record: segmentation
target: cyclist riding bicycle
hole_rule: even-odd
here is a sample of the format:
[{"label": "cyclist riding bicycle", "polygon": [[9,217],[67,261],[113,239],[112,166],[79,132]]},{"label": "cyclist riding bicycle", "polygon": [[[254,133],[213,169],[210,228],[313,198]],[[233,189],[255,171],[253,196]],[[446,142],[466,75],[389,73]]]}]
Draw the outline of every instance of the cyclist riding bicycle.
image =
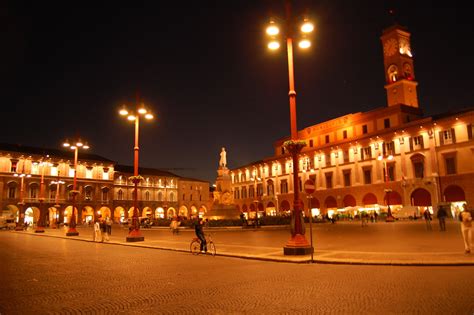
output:
[{"label": "cyclist riding bicycle", "polygon": [[196,236],[200,239],[200,249],[202,253],[206,253],[207,251],[207,244],[203,230],[203,219],[198,217],[195,223],[195,232]]}]

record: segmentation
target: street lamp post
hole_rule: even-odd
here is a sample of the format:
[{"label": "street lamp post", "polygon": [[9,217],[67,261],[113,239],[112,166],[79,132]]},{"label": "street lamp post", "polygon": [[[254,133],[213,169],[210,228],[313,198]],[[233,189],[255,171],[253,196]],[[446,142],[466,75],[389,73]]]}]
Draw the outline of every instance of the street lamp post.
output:
[{"label": "street lamp post", "polygon": [[[293,51],[293,27],[291,9],[291,1],[286,0],[286,36],[288,65],[289,87],[290,122],[291,136],[290,140],[284,143],[285,148],[292,155],[293,167],[294,199],[293,205],[291,237],[284,247],[284,255],[306,255],[314,251],[304,236],[305,232],[303,228],[302,215],[302,206],[299,197],[299,169],[298,156],[302,148],[307,144],[303,141],[298,139],[298,135],[296,113],[296,94],[294,80]],[[299,48],[309,48],[311,44],[307,36],[313,31],[314,27],[306,18],[300,28],[302,35],[299,44]],[[268,49],[278,49],[280,45],[277,38],[280,32],[278,26],[274,21],[270,21],[270,25],[267,28],[266,33],[272,38],[268,45]]]},{"label": "street lamp post", "polygon": [[[14,176],[16,177],[20,177],[20,200],[17,205],[20,205],[18,222],[17,223],[15,230],[17,231],[21,231],[23,230],[24,220],[24,204],[25,206],[24,197],[24,178],[27,177],[31,177],[31,175],[29,174],[25,174],[24,171],[25,167],[23,163],[22,172],[21,174],[15,173]],[[23,222],[20,222],[21,219],[23,219]]]},{"label": "street lamp post", "polygon": [[64,184],[65,182],[61,180],[59,180],[59,170],[58,173],[58,178],[56,181],[52,181],[51,184],[56,185],[55,202],[56,213],[55,214],[55,221],[53,225],[53,229],[57,224],[57,223],[59,220],[61,211],[60,209],[59,198],[59,194],[60,184]]},{"label": "street lamp post", "polygon": [[254,170],[254,178],[253,176],[254,184],[254,190],[255,214],[255,228],[258,228],[258,213],[259,199],[258,190],[258,186],[257,182],[261,180],[258,176],[257,171],[258,170]]},{"label": "street lamp post", "polygon": [[[44,199],[45,201],[44,193],[45,189],[44,188],[44,176],[45,166],[50,166],[50,162],[42,161],[38,164],[41,168],[40,192],[39,200],[40,204],[40,214],[35,233],[44,233],[45,221],[46,216],[46,212],[44,208]],[[50,156],[45,156],[48,157]]]},{"label": "street lamp post", "polygon": [[76,216],[75,212],[76,202],[76,198],[79,193],[79,190],[77,190],[77,173],[78,153],[79,149],[89,149],[89,145],[87,143],[83,143],[79,138],[77,141],[69,142],[67,139],[63,144],[64,147],[68,147],[74,151],[74,170],[73,189],[69,192],[72,196],[72,213],[70,222],[68,224],[68,230],[65,236],[78,236],[79,232],[76,229]]},{"label": "street lamp post", "polygon": [[385,159],[381,154],[377,158],[378,160],[383,162],[383,167],[385,174],[384,179],[384,183],[385,181],[387,188],[383,190],[386,194],[387,209],[387,213],[386,222],[394,222],[394,218],[391,211],[390,204],[390,194],[392,191],[392,189],[388,188],[388,184],[390,180],[388,171],[387,160],[389,161],[393,160],[393,155],[389,154]]},{"label": "street lamp post", "polygon": [[144,116],[148,120],[153,119],[153,115],[145,108],[144,104],[140,104],[139,105],[137,101],[137,107],[136,112],[131,112],[124,107],[119,111],[119,115],[126,116],[129,121],[134,121],[135,125],[135,132],[134,155],[134,175],[129,179],[134,183],[133,202],[133,213],[132,226],[126,239],[127,242],[133,242],[144,241],[144,237],[141,233],[140,229],[140,225],[138,221],[138,185],[143,178],[143,177],[139,175],[139,127],[140,115]]}]

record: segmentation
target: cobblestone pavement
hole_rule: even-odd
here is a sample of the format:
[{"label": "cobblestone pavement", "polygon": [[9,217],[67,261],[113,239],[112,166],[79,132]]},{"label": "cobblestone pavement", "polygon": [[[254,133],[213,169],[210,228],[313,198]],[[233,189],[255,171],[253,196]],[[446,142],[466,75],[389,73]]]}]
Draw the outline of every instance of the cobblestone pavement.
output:
[{"label": "cobblestone pavement", "polygon": [[1,269],[0,314],[7,314],[308,314],[312,313],[325,314],[474,314],[474,274],[471,266],[427,266],[423,267],[403,266],[377,266],[280,263],[207,256],[194,256],[188,253],[87,242],[81,242],[49,237],[34,237],[18,233],[0,233],[0,263]]},{"label": "cobblestone pavement", "polygon": [[[382,222],[370,224],[366,227],[361,227],[359,222],[340,222],[336,224],[313,224],[313,237],[315,250],[314,257],[315,261],[321,263],[381,264],[404,265],[474,265],[474,255],[468,255],[464,254],[463,242],[458,221],[448,220],[446,232],[440,232],[434,223],[431,231],[427,230],[424,221],[411,221],[391,223]],[[259,230],[235,228],[212,228],[206,231],[212,234],[217,247],[218,255],[256,259],[295,262],[306,262],[310,261],[310,255],[302,256],[283,256],[283,247],[290,237],[288,228],[282,227],[264,227]],[[115,225],[109,243],[131,246],[139,246],[182,251],[188,251],[190,239],[195,236],[193,229],[181,229],[179,235],[172,234],[168,228],[141,229],[145,238],[145,242],[127,243],[125,240],[129,230],[119,225]],[[40,236],[50,236],[87,241],[92,241],[93,229],[89,227],[78,227],[79,237],[65,237],[66,229],[47,229],[45,234],[36,234],[31,231],[18,233]],[[306,237],[309,242],[309,227],[306,232]]]}]

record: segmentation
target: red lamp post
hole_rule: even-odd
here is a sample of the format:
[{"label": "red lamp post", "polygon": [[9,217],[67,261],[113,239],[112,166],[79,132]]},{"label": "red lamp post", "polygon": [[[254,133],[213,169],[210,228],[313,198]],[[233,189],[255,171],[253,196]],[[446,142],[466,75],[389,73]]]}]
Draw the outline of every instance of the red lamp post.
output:
[{"label": "red lamp post", "polygon": [[77,141],[72,142],[72,143],[66,140],[63,144],[64,147],[68,147],[74,151],[74,172],[73,189],[69,192],[72,197],[72,212],[71,219],[68,225],[68,230],[65,236],[78,236],[79,232],[76,229],[76,216],[75,212],[76,202],[76,197],[79,193],[79,190],[77,190],[77,171],[78,153],[79,149],[89,149],[89,145],[87,143],[83,143],[79,138]]},{"label": "red lamp post", "polygon": [[133,202],[133,211],[132,226],[126,239],[127,242],[135,242],[144,241],[144,237],[141,233],[140,228],[140,224],[138,220],[138,185],[143,178],[139,174],[138,169],[139,171],[139,127],[140,115],[144,116],[148,120],[153,119],[153,115],[145,108],[144,104],[139,105],[137,101],[137,107],[136,112],[131,112],[127,110],[125,106],[119,111],[120,115],[127,116],[128,121],[134,121],[135,125],[135,133],[134,156],[134,175],[129,179],[134,183]]},{"label": "red lamp post", "polygon": [[[385,174],[384,179],[385,184],[386,182],[387,187],[390,180],[388,171],[387,162],[386,160],[390,160],[389,161],[393,160],[393,155],[389,154],[385,159],[381,154],[377,158],[378,160],[383,162],[384,170]],[[396,220],[395,219],[392,214],[390,206],[390,193],[393,191],[389,188],[386,188],[384,191],[386,194],[387,209],[387,213],[386,222],[393,222]]]},{"label": "red lamp post", "polygon": [[44,233],[45,220],[46,216],[46,212],[44,208],[44,199],[45,201],[44,192],[44,178],[45,166],[49,166],[50,164],[49,162],[43,161],[38,164],[41,168],[41,172],[40,191],[39,201],[40,203],[40,214],[35,233]]},{"label": "red lamp post", "polygon": [[[290,121],[291,133],[291,139],[283,144],[285,148],[292,155],[293,169],[294,197],[292,216],[292,225],[291,236],[284,248],[284,255],[306,255],[312,253],[313,249],[305,238],[304,233],[302,211],[302,205],[299,196],[299,169],[298,156],[302,148],[306,145],[304,141],[298,140],[298,135],[296,113],[296,96],[294,80],[293,49],[293,27],[291,9],[291,2],[286,0],[286,37],[288,64],[289,86]],[[280,47],[277,37],[280,32],[278,26],[274,21],[270,21],[270,25],[267,28],[266,32],[271,38],[267,48],[274,50]],[[314,27],[306,18],[304,22],[301,26],[302,37],[299,43],[300,48],[308,48],[312,45],[306,36],[313,31]]]}]

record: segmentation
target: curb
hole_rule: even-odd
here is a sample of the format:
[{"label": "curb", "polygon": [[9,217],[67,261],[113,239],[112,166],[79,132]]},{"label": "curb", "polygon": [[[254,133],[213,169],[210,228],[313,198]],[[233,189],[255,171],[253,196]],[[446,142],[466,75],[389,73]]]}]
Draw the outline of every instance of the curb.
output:
[{"label": "curb", "polygon": [[[312,263],[310,258],[302,258],[298,259],[298,256],[290,256],[296,259],[283,258],[261,257],[241,254],[225,253],[216,253],[215,256],[253,260],[284,263],[303,264],[321,264],[344,265],[361,265],[384,266],[417,266],[421,267],[426,266],[474,266],[474,259],[472,262],[458,261],[441,262],[429,261],[414,261],[410,262],[404,261],[392,261],[370,260],[364,261],[360,259],[353,260],[349,259],[328,259],[314,258]],[[11,231],[18,234],[65,239],[70,240],[88,242],[92,243],[107,244],[119,246],[125,246],[149,249],[165,250],[170,251],[186,253],[190,253],[189,250],[161,247],[158,246],[144,245],[138,243],[106,242],[97,242],[92,240],[76,238],[72,237],[32,233],[20,231]]]}]

